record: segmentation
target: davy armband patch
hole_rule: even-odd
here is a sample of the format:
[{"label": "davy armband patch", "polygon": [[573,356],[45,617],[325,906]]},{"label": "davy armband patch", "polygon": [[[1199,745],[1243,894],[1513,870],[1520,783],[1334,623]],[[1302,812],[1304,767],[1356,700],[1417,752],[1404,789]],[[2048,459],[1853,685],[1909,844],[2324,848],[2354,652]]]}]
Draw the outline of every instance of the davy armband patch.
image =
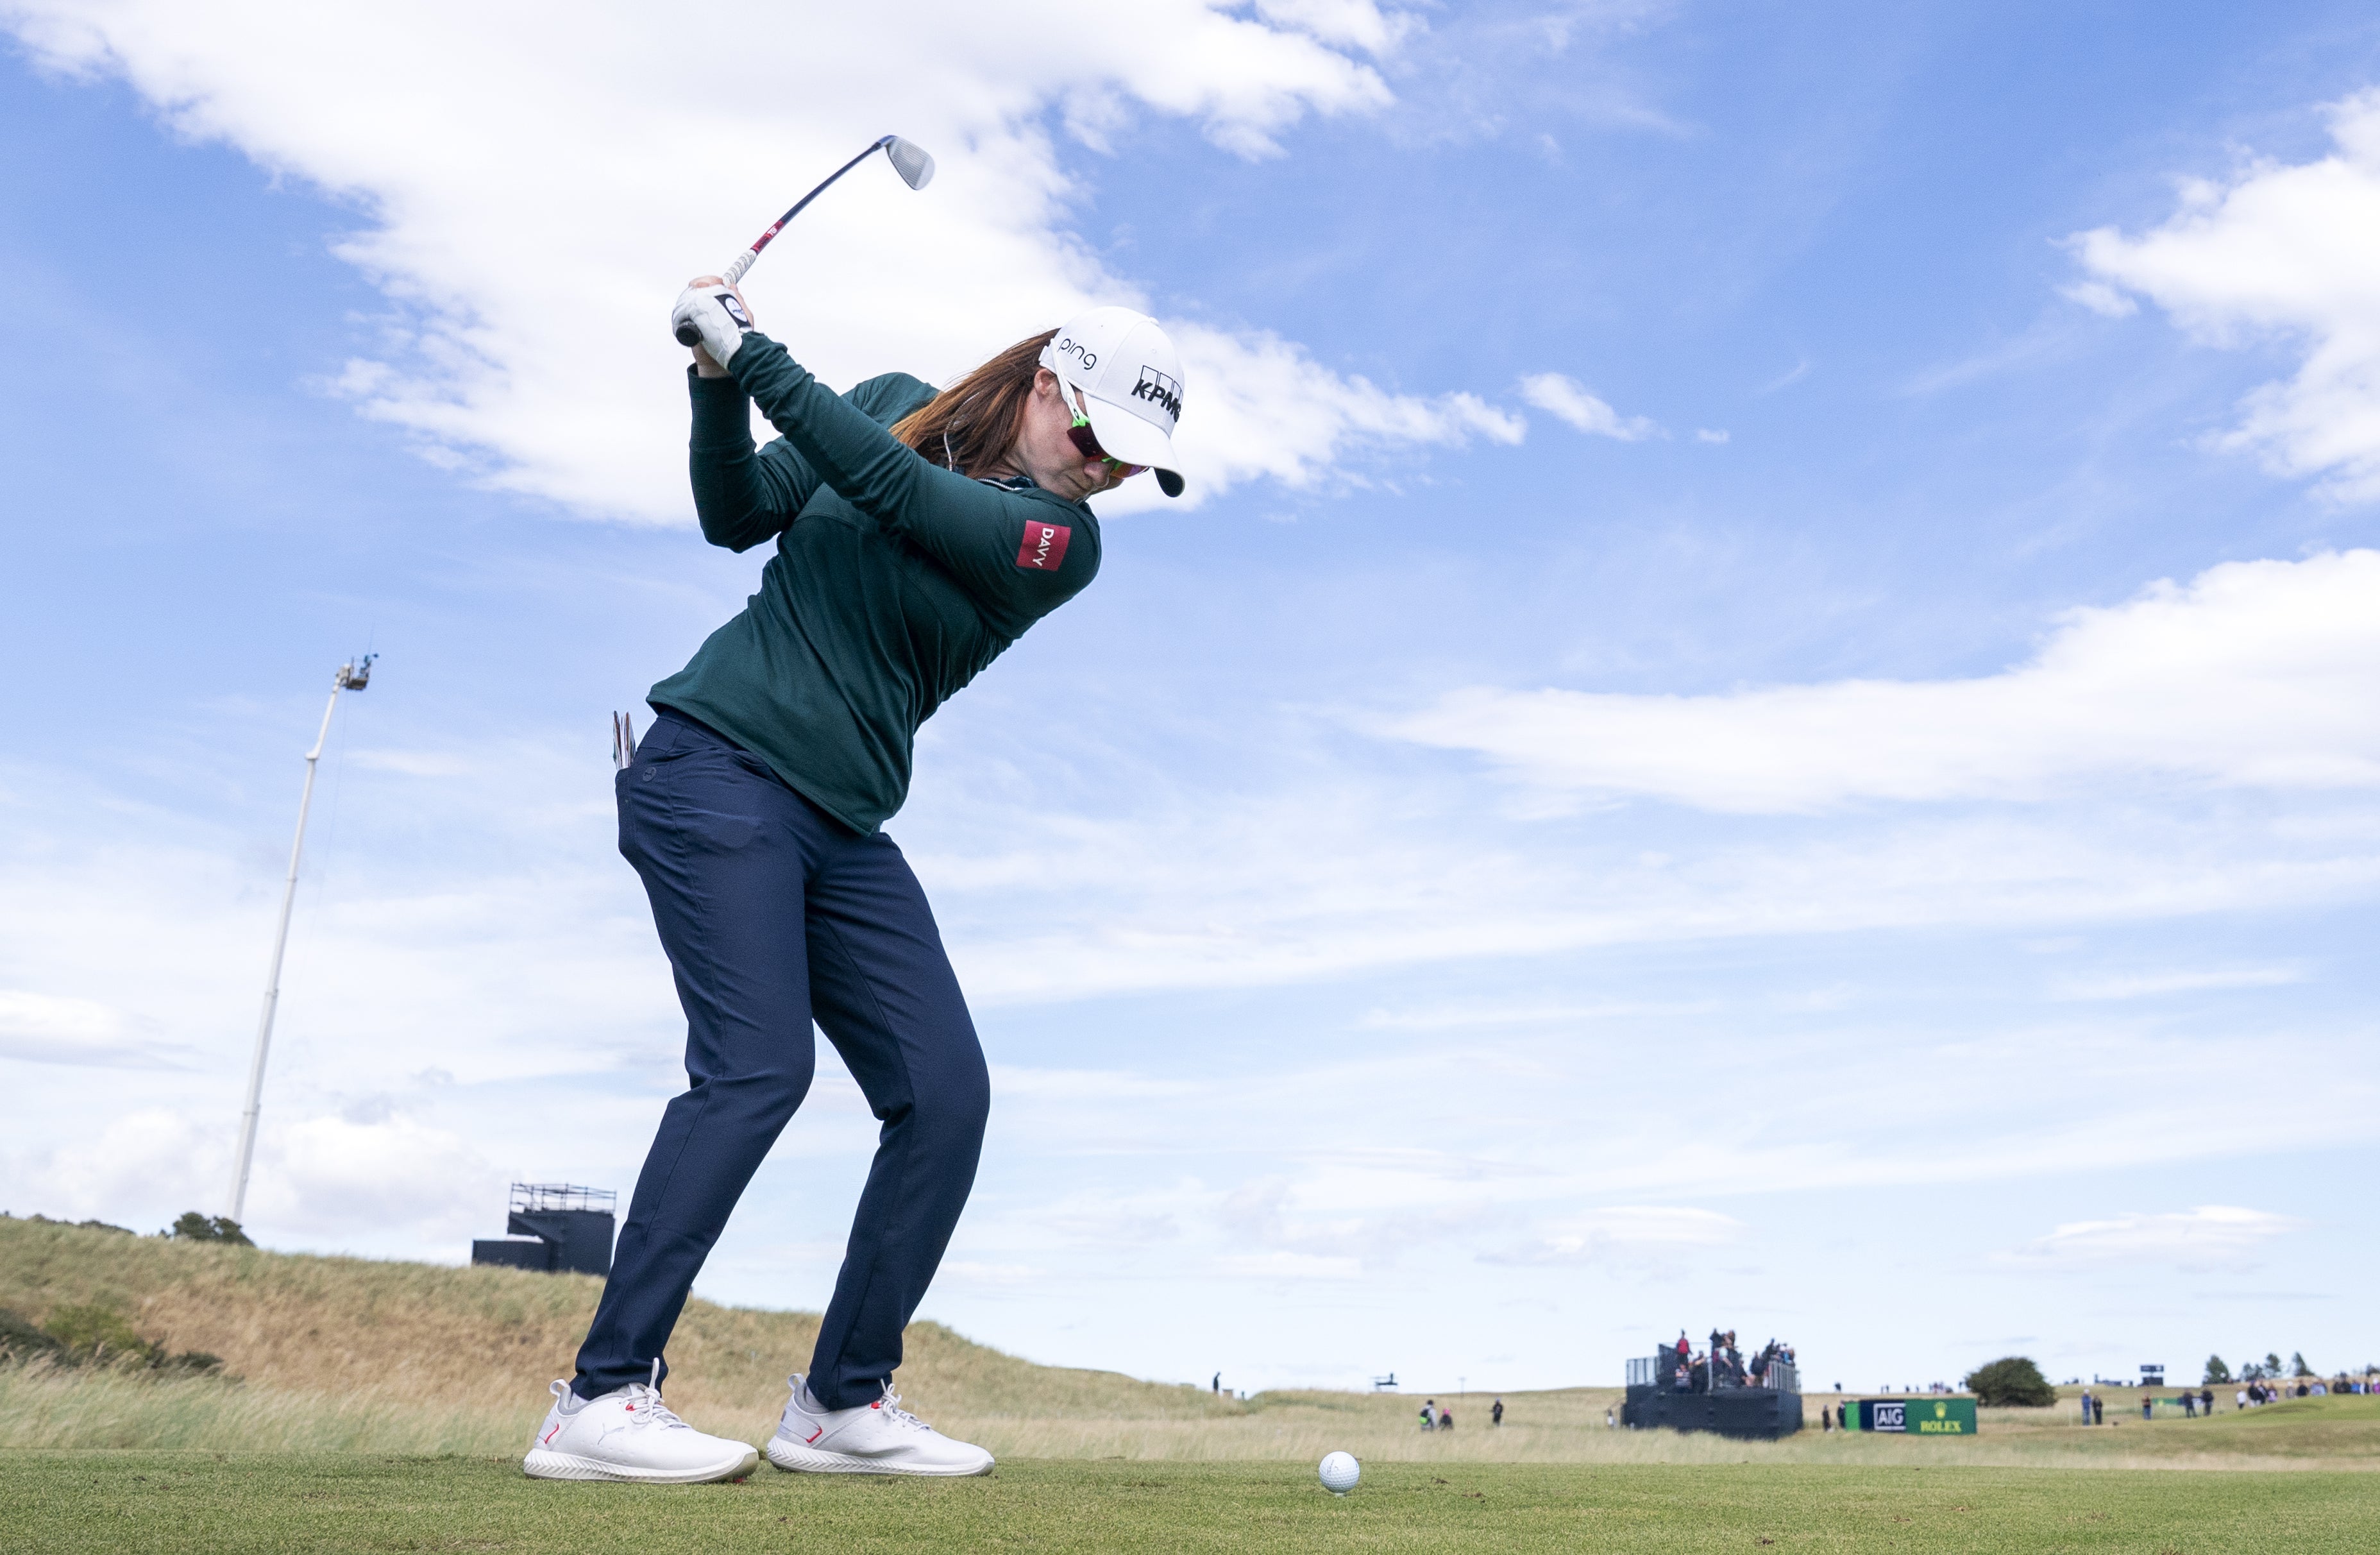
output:
[{"label": "davy armband patch", "polygon": [[1055,571],[1061,567],[1071,536],[1071,527],[1027,521],[1015,562],[1017,567],[1034,570]]}]

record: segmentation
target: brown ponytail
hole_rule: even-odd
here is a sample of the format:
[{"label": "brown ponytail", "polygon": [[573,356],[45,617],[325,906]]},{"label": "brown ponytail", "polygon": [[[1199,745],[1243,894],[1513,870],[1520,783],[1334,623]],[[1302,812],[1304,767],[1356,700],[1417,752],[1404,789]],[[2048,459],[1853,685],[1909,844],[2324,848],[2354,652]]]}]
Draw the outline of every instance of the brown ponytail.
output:
[{"label": "brown ponytail", "polygon": [[1036,379],[1040,351],[1058,333],[1053,329],[1023,340],[996,355],[892,426],[892,435],[936,464],[945,465],[971,478],[990,473],[1001,466],[1020,437],[1026,407]]}]

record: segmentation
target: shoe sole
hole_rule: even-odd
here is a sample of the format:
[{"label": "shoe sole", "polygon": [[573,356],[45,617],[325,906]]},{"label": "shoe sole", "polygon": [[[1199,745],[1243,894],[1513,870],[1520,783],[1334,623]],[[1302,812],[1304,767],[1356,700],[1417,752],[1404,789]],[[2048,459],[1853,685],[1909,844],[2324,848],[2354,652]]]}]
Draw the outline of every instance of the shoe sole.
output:
[{"label": "shoe sole", "polygon": [[544,1479],[669,1484],[699,1484],[744,1477],[757,1468],[759,1453],[748,1447],[742,1457],[720,1465],[692,1470],[663,1470],[634,1468],[606,1464],[599,1460],[542,1450],[531,1450],[522,1461],[526,1476]]},{"label": "shoe sole", "polygon": [[772,1438],[765,1454],[773,1466],[787,1473],[864,1474],[892,1476],[957,1477],[990,1475],[995,1464],[990,1459],[976,1466],[920,1466],[822,1451]]}]

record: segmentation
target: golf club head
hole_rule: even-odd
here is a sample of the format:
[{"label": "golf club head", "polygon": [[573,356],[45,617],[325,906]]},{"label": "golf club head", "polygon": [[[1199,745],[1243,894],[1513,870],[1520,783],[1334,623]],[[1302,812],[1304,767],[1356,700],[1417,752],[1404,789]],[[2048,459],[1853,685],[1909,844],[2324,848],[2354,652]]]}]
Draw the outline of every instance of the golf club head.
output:
[{"label": "golf club head", "polygon": [[897,136],[887,136],[884,142],[889,159],[905,182],[914,190],[923,189],[935,174],[935,163],[931,155],[917,144]]}]

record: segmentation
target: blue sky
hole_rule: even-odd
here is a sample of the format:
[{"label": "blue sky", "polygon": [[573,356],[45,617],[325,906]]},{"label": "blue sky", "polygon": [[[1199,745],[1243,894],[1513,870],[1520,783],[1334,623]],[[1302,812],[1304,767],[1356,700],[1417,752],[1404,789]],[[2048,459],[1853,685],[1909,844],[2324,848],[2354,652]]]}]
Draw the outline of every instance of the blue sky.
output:
[{"label": "blue sky", "polygon": [[[1823,1381],[1922,1384],[2019,1349],[2060,1377],[2296,1349],[2325,1367],[2373,1359],[2352,1295],[2374,1279],[2373,905],[2380,891],[2379,290],[2380,26],[2350,6],[1064,6],[735,11],[746,48],[689,60],[638,9],[326,16],[257,1],[197,19],[168,5],[5,6],[6,578],[0,636],[20,734],[0,756],[0,1207],[152,1225],[221,1197],[305,745],[341,658],[386,655],[333,734],[309,846],[249,1218],[267,1245],[458,1259],[516,1176],[628,1187],[675,1070],[679,1021],[634,877],[612,852],[606,723],[739,605],[760,563],[702,547],[689,522],[669,298],[860,143],[894,128],[942,161],[925,194],[857,174],[774,247],[747,287],[762,324],[837,383],[896,367],[941,378],[1092,300],[1148,306],[1184,340],[1193,501],[1111,503],[1105,573],[928,725],[900,839],[932,893],[995,1065],[995,1124],[979,1191],[925,1314],[1036,1359],[1245,1385],[1540,1386],[1601,1379],[1679,1326],[1790,1337]],[[718,1299],[815,1308],[826,1294],[873,1128],[831,1059],[699,1287]]]}]

